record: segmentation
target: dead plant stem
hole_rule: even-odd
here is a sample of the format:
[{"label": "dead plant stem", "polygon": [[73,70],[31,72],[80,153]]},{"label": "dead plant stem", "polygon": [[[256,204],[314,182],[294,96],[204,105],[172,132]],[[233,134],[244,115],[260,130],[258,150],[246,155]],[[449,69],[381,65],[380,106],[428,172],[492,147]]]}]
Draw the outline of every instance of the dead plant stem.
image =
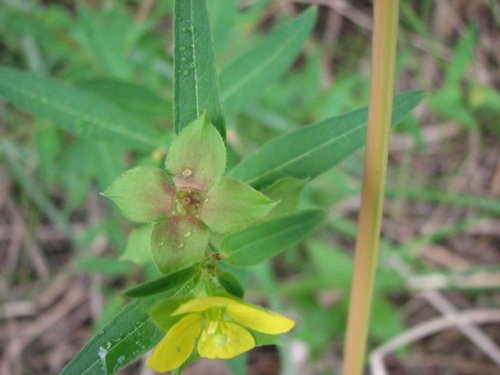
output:
[{"label": "dead plant stem", "polygon": [[372,73],[364,173],[358,229],[356,243],[354,272],[351,292],[349,312],[344,358],[344,375],[361,375],[363,371],[366,348],[366,344],[379,249],[380,233],[386,172],[393,97],[399,0],[374,0],[374,23],[372,41]]}]

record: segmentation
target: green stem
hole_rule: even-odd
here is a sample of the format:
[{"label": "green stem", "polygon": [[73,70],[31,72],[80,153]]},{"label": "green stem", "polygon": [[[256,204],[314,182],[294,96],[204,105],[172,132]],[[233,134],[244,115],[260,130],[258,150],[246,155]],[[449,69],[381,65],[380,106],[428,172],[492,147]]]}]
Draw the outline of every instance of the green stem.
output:
[{"label": "green stem", "polygon": [[374,0],[374,22],[372,42],[372,72],[369,114],[361,206],[356,244],[354,272],[350,303],[344,360],[344,375],[361,375],[363,371],[367,337],[379,248],[381,220],[382,216],[384,187],[386,174],[393,95],[399,0]]}]

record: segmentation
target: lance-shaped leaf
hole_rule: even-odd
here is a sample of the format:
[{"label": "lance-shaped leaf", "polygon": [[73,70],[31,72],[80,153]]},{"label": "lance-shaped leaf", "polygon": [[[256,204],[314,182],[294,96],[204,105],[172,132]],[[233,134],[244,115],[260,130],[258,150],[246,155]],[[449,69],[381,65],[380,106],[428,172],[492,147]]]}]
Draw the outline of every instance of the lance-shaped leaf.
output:
[{"label": "lance-shaped leaf", "polygon": [[216,178],[224,174],[225,166],[226,152],[224,143],[220,135],[208,120],[206,115],[204,114],[188,126],[184,128],[178,136],[173,141],[167,157],[166,164],[167,169],[173,177],[175,184],[178,188],[190,188],[202,191],[206,191]]},{"label": "lance-shaped leaf", "polygon": [[128,289],[124,291],[125,295],[132,298],[146,297],[155,294],[161,293],[169,290],[176,289],[178,290],[181,286],[189,284],[191,286],[193,280],[199,278],[200,274],[199,267],[193,266],[157,279]]},{"label": "lance-shaped leaf", "polygon": [[[228,173],[229,176],[245,182],[256,188],[263,188],[283,177],[288,176],[300,179],[308,179],[313,178],[326,171],[364,145],[366,136],[367,114],[367,108],[355,111],[343,116],[329,119],[316,124],[299,129],[270,142],[254,153],[245,158]],[[396,124],[412,110],[420,102],[424,95],[422,92],[409,92],[397,95],[394,99],[392,123]]]},{"label": "lance-shaped leaf", "polygon": [[166,217],[172,211],[172,207],[175,196],[175,190],[168,181],[166,171],[159,168],[151,167],[137,167],[127,171],[118,178],[103,194],[115,202],[125,216],[132,221],[139,222],[154,222]]},{"label": "lance-shaped leaf", "polygon": [[225,137],[225,130],[224,119],[218,91],[218,83],[214,60],[213,46],[206,4],[206,0],[176,0],[174,7],[174,42],[175,46],[174,61],[174,106],[175,128],[177,133],[206,112],[209,118],[223,137]]},{"label": "lance-shaped leaf", "polygon": [[112,374],[143,355],[163,337],[164,333],[158,329],[151,318],[145,311],[150,306],[156,302],[159,298],[151,297],[132,302],[124,307],[100,332],[96,334],[62,371],[60,375],[105,375]]},{"label": "lance-shaped leaf", "polygon": [[30,73],[23,72],[10,68],[0,67],[0,95],[29,113],[42,119],[50,120],[55,126],[62,128],[82,137],[119,143],[138,150],[149,150],[160,145],[161,138],[156,130],[140,120],[134,118],[107,102],[85,91],[54,80],[38,77]]},{"label": "lance-shaped leaf", "polygon": [[170,273],[190,266],[200,261],[208,244],[208,235],[206,230],[203,225],[196,218],[181,216],[173,216],[154,225],[151,240],[151,249],[154,260],[160,272],[165,273]]},{"label": "lance-shaped leaf", "polygon": [[217,277],[217,281],[218,279],[220,285],[230,294],[238,298],[243,299],[245,290],[239,281],[236,276],[229,272],[221,272]]},{"label": "lance-shaped leaf", "polygon": [[236,180],[224,177],[220,177],[209,190],[200,211],[200,218],[212,231],[220,233],[227,233],[248,225],[266,216],[276,203],[258,191]]},{"label": "lance-shaped leaf", "polygon": [[161,97],[147,87],[143,85],[117,80],[106,79],[102,78],[76,82],[77,86],[82,89],[95,94],[111,102],[117,107],[142,119],[144,122],[153,123],[159,119],[167,119],[171,117],[172,110],[171,105],[171,98],[167,98]]},{"label": "lance-shaped leaf", "polygon": [[296,243],[314,230],[325,218],[325,214],[322,210],[309,209],[295,214],[282,217],[258,224],[227,236],[221,244],[221,254],[224,262],[237,266],[249,266],[257,264],[268,259]]}]

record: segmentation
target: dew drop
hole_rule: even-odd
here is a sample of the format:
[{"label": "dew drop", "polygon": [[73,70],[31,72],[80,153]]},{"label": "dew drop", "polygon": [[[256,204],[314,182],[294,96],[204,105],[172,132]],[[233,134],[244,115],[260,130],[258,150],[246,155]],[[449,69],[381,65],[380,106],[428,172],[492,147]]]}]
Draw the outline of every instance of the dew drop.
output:
[{"label": "dew drop", "polygon": [[183,168],[181,172],[181,178],[186,179],[190,178],[191,177],[193,173],[192,169],[188,168]]},{"label": "dew drop", "polygon": [[182,73],[184,76],[188,76],[190,72],[188,69],[184,69],[182,72]]},{"label": "dew drop", "polygon": [[109,351],[106,349],[110,347],[105,348],[101,346],[100,345],[97,355],[98,355],[101,368],[105,374],[108,374],[107,363],[106,357],[107,357],[108,352]]},{"label": "dew drop", "polygon": [[186,50],[186,47],[184,46],[180,46],[179,48],[179,52],[180,50],[181,52]]},{"label": "dew drop", "polygon": [[191,231],[187,231],[184,235],[185,238],[186,236],[186,238],[191,236],[192,232]]},{"label": "dew drop", "polygon": [[178,248],[184,248],[184,243],[180,243],[178,246]]},{"label": "dew drop", "polygon": [[185,57],[181,57],[181,62],[186,63],[188,62],[188,59]]}]

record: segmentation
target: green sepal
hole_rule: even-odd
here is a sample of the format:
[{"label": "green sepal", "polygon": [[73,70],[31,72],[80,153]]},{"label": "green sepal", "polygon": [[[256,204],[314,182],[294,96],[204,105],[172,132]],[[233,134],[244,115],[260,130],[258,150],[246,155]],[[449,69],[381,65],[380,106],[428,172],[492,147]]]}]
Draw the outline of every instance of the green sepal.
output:
[{"label": "green sepal", "polygon": [[165,220],[155,224],[151,238],[151,250],[153,258],[157,267],[161,273],[166,274],[191,266],[200,261],[203,257],[208,244],[208,234],[202,223],[197,219],[192,217],[178,216],[173,216]]},{"label": "green sepal", "polygon": [[200,211],[200,218],[212,231],[220,233],[228,233],[251,224],[265,217],[276,204],[276,203],[260,192],[239,181],[225,177],[220,177],[209,190],[207,193],[205,201]]},{"label": "green sepal", "polygon": [[175,288],[179,290],[189,289],[193,289],[200,277],[200,271],[198,266],[193,266],[170,274],[149,282],[144,283],[128,289],[123,292],[126,296],[133,298],[141,298],[171,290]]},{"label": "green sepal", "polygon": [[152,262],[151,251],[151,236],[154,224],[146,224],[135,228],[131,231],[128,237],[126,246],[125,250],[123,254],[120,258],[120,260],[129,261],[139,264],[144,265]]},{"label": "green sepal", "polygon": [[171,298],[161,300],[156,303],[147,310],[148,315],[153,319],[153,321],[162,331],[166,332],[183,316],[170,316],[181,304],[187,300],[187,298]]},{"label": "green sepal", "polygon": [[168,171],[173,177],[175,184],[178,188],[189,188],[202,191],[206,191],[216,178],[222,175],[225,171],[226,153],[224,142],[220,134],[208,120],[205,114],[183,129],[173,141],[166,160],[166,167]]},{"label": "green sepal", "polygon": [[271,185],[264,189],[263,193],[270,198],[279,202],[273,209],[268,216],[268,218],[272,218],[289,214],[295,211],[298,207],[300,195],[307,181],[308,180],[301,180],[290,177],[285,177],[276,181]]},{"label": "green sepal", "polygon": [[271,345],[282,346],[282,342],[279,336],[275,335],[267,334],[259,332],[253,330],[249,330],[252,335],[254,338],[256,346],[264,346]]},{"label": "green sepal", "polygon": [[137,167],[127,171],[117,178],[106,191],[102,194],[112,200],[126,217],[132,221],[137,222],[155,222],[160,220],[165,217],[170,213],[175,195],[175,189],[168,181],[166,171],[162,169],[153,167]]},{"label": "green sepal", "polygon": [[228,272],[221,272],[217,277],[219,284],[223,287],[226,292],[239,299],[243,299],[244,295],[244,289],[238,279],[232,273]]}]

